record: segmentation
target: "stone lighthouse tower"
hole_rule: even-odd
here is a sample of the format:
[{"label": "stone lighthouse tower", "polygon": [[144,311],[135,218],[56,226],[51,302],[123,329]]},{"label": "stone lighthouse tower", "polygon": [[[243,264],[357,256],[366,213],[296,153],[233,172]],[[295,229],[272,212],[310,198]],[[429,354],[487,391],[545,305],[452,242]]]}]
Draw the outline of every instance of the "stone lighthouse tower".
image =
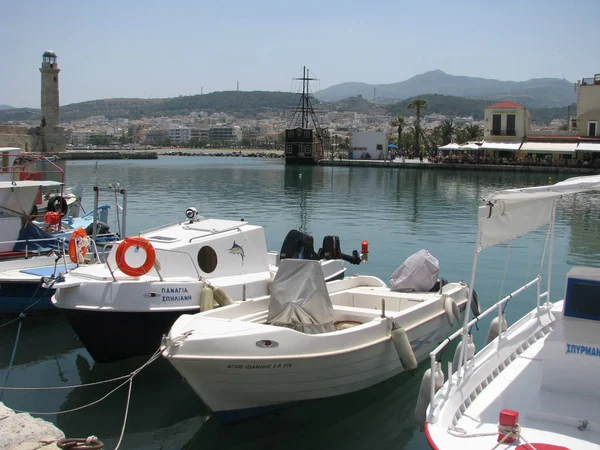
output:
[{"label": "stone lighthouse tower", "polygon": [[64,151],[65,143],[63,129],[59,127],[59,90],[58,75],[60,71],[58,66],[56,53],[48,49],[43,55],[42,66],[40,69],[41,75],[41,111],[40,142],[33,146],[44,152]]}]

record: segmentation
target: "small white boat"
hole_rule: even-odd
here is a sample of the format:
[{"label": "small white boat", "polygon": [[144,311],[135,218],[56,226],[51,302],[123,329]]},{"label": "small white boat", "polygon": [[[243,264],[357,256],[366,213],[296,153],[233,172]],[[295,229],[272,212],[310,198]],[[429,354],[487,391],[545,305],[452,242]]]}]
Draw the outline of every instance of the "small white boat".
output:
[{"label": "small white boat", "polygon": [[[564,300],[550,303],[552,247],[557,199],[579,192],[600,190],[600,175],[568,179],[554,185],[501,191],[490,195],[479,209],[479,220],[474,269],[480,250],[512,240],[545,225],[549,225],[540,267],[548,267],[547,291],[543,292],[541,274],[482,313],[480,318],[490,314],[499,314],[492,323],[487,346],[477,353],[462,350],[470,347],[468,330],[476,321],[465,318],[464,326],[450,338],[462,338],[455,360],[457,367],[448,366],[450,377],[442,386],[441,369],[435,357],[446,345],[447,340],[431,353],[432,371],[438,375],[438,383],[433,376],[422,384],[421,391],[430,403],[424,418],[427,439],[432,449],[585,450],[600,449],[600,380],[600,268],[574,267],[567,274]],[[509,299],[511,303],[523,301],[524,291],[536,287],[529,297],[536,306],[510,327],[499,326],[502,309]]]},{"label": "small white boat", "polygon": [[[52,303],[64,312],[69,322],[92,357],[99,363],[152,353],[158,350],[162,338],[181,314],[200,312],[203,288],[212,288],[210,300],[206,296],[204,309],[213,307],[213,300],[221,305],[248,298],[266,295],[280,259],[278,252],[268,252],[263,227],[244,222],[200,217],[195,208],[187,208],[185,221],[166,225],[116,243],[105,257],[105,262],[78,266],[64,275],[64,280],[53,285],[56,290]],[[343,277],[346,269],[342,258],[318,260],[327,281]],[[290,248],[285,242],[283,248]]]},{"label": "small white boat", "polygon": [[355,276],[324,284],[320,266],[315,261],[283,260],[273,283],[270,296],[235,303],[225,307],[179,318],[163,341],[163,354],[185,378],[202,400],[218,416],[226,421],[239,420],[299,401],[328,397],[358,391],[388,379],[406,370],[413,370],[441,340],[457,328],[467,302],[469,288],[464,282],[448,283],[430,292],[394,292],[380,279],[370,276]]}]

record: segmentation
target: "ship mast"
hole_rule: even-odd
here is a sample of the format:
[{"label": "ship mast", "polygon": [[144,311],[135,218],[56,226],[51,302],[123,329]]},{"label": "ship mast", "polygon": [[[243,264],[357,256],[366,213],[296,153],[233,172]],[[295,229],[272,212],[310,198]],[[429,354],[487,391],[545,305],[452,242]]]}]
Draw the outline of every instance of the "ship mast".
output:
[{"label": "ship mast", "polygon": [[302,92],[297,106],[294,112],[289,128],[292,128],[299,125],[302,129],[309,129],[309,121],[311,121],[315,129],[317,137],[321,140],[321,132],[311,101],[311,97],[309,87],[309,82],[318,79],[310,77],[308,69],[304,66],[303,69],[303,74],[301,78],[294,78],[294,80],[302,81]]}]

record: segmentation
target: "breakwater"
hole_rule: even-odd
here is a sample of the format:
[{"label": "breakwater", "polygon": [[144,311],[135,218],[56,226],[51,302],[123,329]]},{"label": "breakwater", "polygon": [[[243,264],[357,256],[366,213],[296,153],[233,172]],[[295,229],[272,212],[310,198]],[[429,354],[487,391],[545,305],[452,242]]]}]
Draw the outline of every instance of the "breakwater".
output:
[{"label": "breakwater", "polygon": [[230,157],[243,157],[266,158],[283,158],[283,151],[270,151],[260,150],[252,151],[248,150],[242,151],[229,150],[217,151],[182,151],[172,150],[170,151],[160,152],[159,155],[172,156],[204,156],[221,157],[225,156]]},{"label": "breakwater", "polygon": [[51,423],[39,418],[35,418],[26,413],[17,413],[0,402],[0,420],[2,424],[2,433],[0,433],[0,448],[5,449],[14,449],[33,450],[42,449],[51,450],[60,448],[54,444],[58,440],[65,437],[63,432]]},{"label": "breakwater", "polygon": [[68,151],[56,153],[54,155],[63,160],[103,160],[126,159],[158,159],[158,152],[151,150],[76,150],[74,151]]}]

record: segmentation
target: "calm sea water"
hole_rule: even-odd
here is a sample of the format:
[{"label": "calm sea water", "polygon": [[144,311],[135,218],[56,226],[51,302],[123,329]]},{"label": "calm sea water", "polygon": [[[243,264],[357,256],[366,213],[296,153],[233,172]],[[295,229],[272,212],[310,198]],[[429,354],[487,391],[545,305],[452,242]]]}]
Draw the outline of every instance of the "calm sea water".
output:
[{"label": "calm sea water", "polygon": [[[278,251],[288,230],[297,229],[313,234],[317,250],[324,235],[339,235],[344,253],[360,248],[361,240],[370,241],[369,261],[361,266],[349,266],[349,273],[373,274],[386,280],[409,255],[425,247],[440,261],[440,275],[451,281],[470,280],[476,225],[476,207],[486,194],[502,188],[546,184],[548,174],[339,167],[286,168],[281,160],[216,157],[164,157],[148,161],[69,162],[67,168],[68,185],[85,180],[84,203],[89,208],[93,205],[92,188],[96,181],[101,188],[117,181],[128,190],[128,235],[183,218],[186,207],[195,206],[204,217],[240,219],[265,226],[268,248]],[[425,364],[412,376],[407,373],[356,394],[308,402],[252,421],[226,426],[217,421],[167,362],[159,359],[134,379],[128,422],[121,449],[254,449],[284,447],[288,449],[322,448],[333,449],[427,449],[426,440],[413,420],[413,410]],[[129,373],[144,362],[143,358],[112,364],[95,364],[60,315],[25,319],[8,385],[25,387],[66,386],[103,380]],[[562,295],[565,274],[572,265],[597,265],[600,246],[599,199],[587,194],[561,201],[557,222],[553,269],[552,298],[557,299]],[[545,235],[541,231],[508,247],[494,248],[481,253],[475,286],[484,308],[536,276],[539,266],[539,244]],[[65,414],[42,416],[58,425],[68,437],[98,436],[110,450],[116,445],[122,427],[127,393],[125,387],[93,407]],[[95,401],[117,385],[44,392],[6,392],[2,400],[10,407],[35,412],[67,411]],[[4,380],[16,333],[16,326],[0,328],[0,380]],[[533,297],[509,303],[506,312],[510,324],[536,304]],[[483,344],[489,322],[484,321],[474,338],[479,349]],[[103,193],[101,201],[114,205],[109,194]],[[554,175],[554,182],[567,178]]]}]

